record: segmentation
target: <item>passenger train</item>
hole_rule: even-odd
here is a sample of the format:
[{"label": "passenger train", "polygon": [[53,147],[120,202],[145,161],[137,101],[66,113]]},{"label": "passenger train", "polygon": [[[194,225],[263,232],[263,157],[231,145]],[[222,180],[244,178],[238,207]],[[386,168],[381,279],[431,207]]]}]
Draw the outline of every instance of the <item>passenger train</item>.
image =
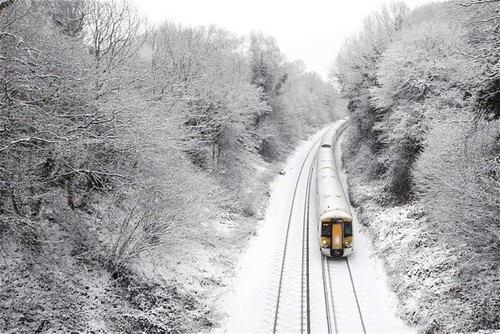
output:
[{"label": "passenger train", "polygon": [[329,257],[345,257],[351,254],[353,250],[353,239],[352,216],[348,202],[346,198],[344,190],[339,178],[333,152],[336,142],[340,134],[348,124],[346,120],[342,123],[338,123],[328,130],[321,139],[321,145],[318,150],[317,157],[317,173],[316,177],[317,187],[317,196],[319,215],[319,225],[320,247],[323,254]]}]

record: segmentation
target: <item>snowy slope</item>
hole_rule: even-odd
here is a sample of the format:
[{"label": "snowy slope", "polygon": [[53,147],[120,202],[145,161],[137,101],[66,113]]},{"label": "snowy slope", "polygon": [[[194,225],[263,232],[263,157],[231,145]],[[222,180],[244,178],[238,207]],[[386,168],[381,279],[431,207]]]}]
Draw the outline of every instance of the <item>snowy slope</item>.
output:
[{"label": "snowy slope", "polygon": [[[308,186],[308,173],[313,165],[317,140],[326,130],[325,128],[300,145],[287,163],[285,175],[276,177],[271,186],[271,193],[265,219],[239,262],[233,293],[220,302],[229,316],[222,328],[217,329],[216,332],[297,332],[308,330],[306,318],[310,320],[309,329],[313,332],[328,332],[330,327],[330,332],[362,332],[364,327],[368,333],[379,332],[413,332],[395,316],[393,298],[388,289],[382,267],[373,254],[369,240],[360,229],[360,225],[354,220],[355,235],[354,252],[349,259],[352,281],[348,274],[345,259],[330,259],[323,263],[317,239],[316,223],[317,219],[315,182],[310,183],[310,198],[306,197]],[[306,298],[305,287],[303,253],[301,246],[305,243],[309,243],[309,299]],[[326,289],[333,294],[333,302],[325,298],[325,287],[322,272],[327,264],[333,283]],[[305,230],[305,211],[310,215],[309,240],[304,242]],[[354,284],[358,300],[353,293],[352,282]],[[345,176],[342,172],[341,178],[345,186]],[[306,310],[311,310],[308,317]],[[338,153],[336,158],[341,162]],[[309,211],[305,210],[310,203]],[[312,181],[315,175],[313,171]]]}]

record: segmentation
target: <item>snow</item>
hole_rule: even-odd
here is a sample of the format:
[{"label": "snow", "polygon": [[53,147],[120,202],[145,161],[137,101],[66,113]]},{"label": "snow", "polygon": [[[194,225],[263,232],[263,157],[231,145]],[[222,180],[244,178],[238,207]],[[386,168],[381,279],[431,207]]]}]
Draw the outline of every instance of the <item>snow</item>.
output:
[{"label": "snow", "polygon": [[[228,315],[226,322],[214,332],[273,332],[281,268],[283,259],[284,245],[289,213],[292,212],[290,228],[290,238],[283,279],[283,293],[281,297],[276,331],[281,332],[300,332],[301,319],[301,293],[302,277],[299,269],[301,258],[302,224],[304,220],[303,208],[298,207],[300,203],[304,206],[308,169],[314,161],[314,154],[308,155],[309,150],[327,129],[323,129],[300,144],[285,166],[286,174],[277,176],[270,186],[270,197],[265,217],[238,264],[232,292],[220,300],[220,306]],[[378,260],[362,227],[354,216],[354,252],[348,259],[367,333],[380,332],[392,333],[415,332],[395,316],[395,302],[393,294],[389,291],[381,261]],[[318,246],[317,229],[316,195],[315,182],[312,182],[310,204],[310,262],[311,328],[312,332],[324,332],[328,330],[326,318],[325,299],[322,276],[322,257]],[[328,264],[332,265],[330,273],[337,284],[331,287],[334,298],[339,332],[362,331],[357,307],[344,259],[328,259]],[[294,191],[303,161],[308,157],[297,190],[294,209],[291,210]],[[345,187],[346,178],[343,171],[340,176]],[[340,163],[338,153],[336,157]]]}]

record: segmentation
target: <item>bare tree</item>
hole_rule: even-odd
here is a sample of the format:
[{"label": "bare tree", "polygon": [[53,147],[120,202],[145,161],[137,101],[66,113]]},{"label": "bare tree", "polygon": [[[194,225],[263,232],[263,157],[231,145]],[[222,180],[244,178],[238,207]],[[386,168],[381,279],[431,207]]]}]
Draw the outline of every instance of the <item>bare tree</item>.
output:
[{"label": "bare tree", "polygon": [[113,90],[119,89],[122,85],[117,78],[119,71],[142,47],[146,39],[146,20],[140,16],[137,10],[132,3],[125,1],[115,1],[117,0],[106,1],[90,0],[86,2],[85,13],[85,40],[93,57],[96,79],[95,86],[97,99]]}]

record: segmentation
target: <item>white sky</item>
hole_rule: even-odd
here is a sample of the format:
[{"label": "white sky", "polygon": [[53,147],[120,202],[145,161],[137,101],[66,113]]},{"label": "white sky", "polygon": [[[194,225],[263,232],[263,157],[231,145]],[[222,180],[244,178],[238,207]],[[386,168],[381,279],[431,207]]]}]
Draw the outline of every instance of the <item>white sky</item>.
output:
[{"label": "white sky", "polygon": [[[306,64],[307,70],[315,71],[326,80],[328,69],[345,39],[360,30],[364,18],[371,13],[380,9],[388,0],[224,0],[134,0],[138,5],[139,9],[154,23],[160,23],[164,21],[179,23],[185,26],[207,25],[214,24],[239,36],[248,34],[253,30],[260,31],[275,38],[281,51],[290,60],[302,59]],[[413,8],[431,1],[427,0],[405,0],[409,7]]]}]

